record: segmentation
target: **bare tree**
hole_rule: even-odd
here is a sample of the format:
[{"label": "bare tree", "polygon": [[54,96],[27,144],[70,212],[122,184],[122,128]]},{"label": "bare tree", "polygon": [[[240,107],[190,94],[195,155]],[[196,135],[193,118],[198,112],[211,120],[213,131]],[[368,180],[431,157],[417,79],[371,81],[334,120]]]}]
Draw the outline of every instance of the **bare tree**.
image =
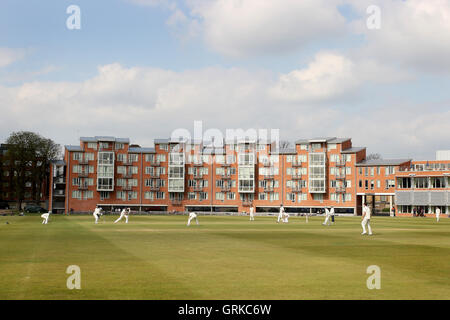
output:
[{"label": "bare tree", "polygon": [[366,160],[375,160],[382,159],[381,155],[378,153],[371,153],[373,154],[369,154],[366,158]]},{"label": "bare tree", "polygon": [[290,141],[285,140],[281,140],[279,144],[281,149],[286,149],[290,147],[291,145]]}]

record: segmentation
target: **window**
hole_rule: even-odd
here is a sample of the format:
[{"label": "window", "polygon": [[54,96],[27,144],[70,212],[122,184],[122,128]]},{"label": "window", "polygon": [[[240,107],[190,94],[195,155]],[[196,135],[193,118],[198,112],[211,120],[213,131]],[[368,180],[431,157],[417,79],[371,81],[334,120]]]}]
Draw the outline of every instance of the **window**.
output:
[{"label": "window", "polygon": [[433,188],[445,188],[445,182],[444,177],[432,177],[430,180],[430,187]]},{"label": "window", "polygon": [[146,192],[145,191],[144,196],[145,199],[153,201],[154,199],[154,192]]},{"label": "window", "polygon": [[116,150],[120,150],[124,148],[124,143],[120,143],[116,142],[115,144],[115,148]]},{"label": "window", "polygon": [[415,178],[415,187],[418,188],[428,188],[428,177],[422,177],[418,178]]},{"label": "window", "polygon": [[97,143],[95,142],[88,142],[87,147],[91,149],[97,150]]},{"label": "window", "polygon": [[110,198],[110,194],[109,192],[101,191],[100,194],[100,200],[105,200]]},{"label": "window", "polygon": [[208,198],[208,193],[206,192],[199,192],[199,199],[200,201],[205,200],[209,199]]},{"label": "window", "polygon": [[236,197],[234,192],[228,192],[227,195],[227,199],[230,200],[235,200],[236,198]]},{"label": "window", "polygon": [[138,160],[138,154],[129,154],[128,157],[129,162],[137,162]]},{"label": "window", "polygon": [[82,157],[83,153],[79,152],[74,152],[73,155],[73,160],[74,160],[78,161],[82,159]]},{"label": "window", "polygon": [[222,192],[216,192],[216,196],[215,194],[216,200],[221,200],[222,202],[225,198],[225,194]]},{"label": "window", "polygon": [[137,199],[137,191],[129,191],[128,194],[128,200],[132,200]]},{"label": "window", "polygon": [[73,192],[72,190],[72,198],[75,199],[81,199],[82,197],[82,192],[78,190],[74,190]]}]

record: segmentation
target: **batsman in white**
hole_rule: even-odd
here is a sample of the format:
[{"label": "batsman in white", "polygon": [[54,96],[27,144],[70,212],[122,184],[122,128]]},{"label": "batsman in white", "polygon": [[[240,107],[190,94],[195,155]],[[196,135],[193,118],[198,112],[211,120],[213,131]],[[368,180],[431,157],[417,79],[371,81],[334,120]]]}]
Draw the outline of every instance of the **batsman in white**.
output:
[{"label": "batsman in white", "polygon": [[44,219],[42,223],[43,224],[48,224],[49,215],[51,214],[51,211],[47,212],[49,213],[45,213],[40,216]]},{"label": "batsman in white", "polygon": [[94,209],[93,215],[95,219],[95,224],[97,224],[99,219],[102,214],[102,209],[97,206],[96,205],[95,211]]},{"label": "batsman in white", "polygon": [[367,225],[369,233],[367,234],[372,235],[372,230],[370,225],[371,211],[368,205],[366,204],[365,203],[363,207],[362,218],[362,223],[361,223],[363,230],[362,235],[364,235],[367,233],[366,230],[365,226]]},{"label": "batsman in white", "polygon": [[251,207],[249,212],[250,216],[250,221],[254,221],[254,209],[255,208]]},{"label": "batsman in white", "polygon": [[331,214],[328,208],[325,208],[325,219],[324,223],[321,224],[325,225],[330,225],[330,218]]},{"label": "batsman in white", "polygon": [[279,212],[278,216],[277,221],[277,223],[281,222],[279,221],[285,218],[283,217],[285,212],[283,205],[281,203]]},{"label": "batsman in white", "polygon": [[436,215],[436,219],[438,223],[440,220],[440,215],[441,211],[439,207],[436,207],[435,213]]},{"label": "batsman in white", "polygon": [[130,208],[124,208],[121,212],[120,216],[117,220],[116,219],[114,223],[116,223],[120,221],[124,216],[125,218],[125,222],[128,223],[128,219],[130,211],[131,211]]},{"label": "batsman in white", "polygon": [[199,224],[198,221],[197,214],[195,212],[191,212],[189,215],[189,217],[188,221],[187,226],[191,226],[190,225],[191,222],[194,218],[196,221],[197,226]]}]

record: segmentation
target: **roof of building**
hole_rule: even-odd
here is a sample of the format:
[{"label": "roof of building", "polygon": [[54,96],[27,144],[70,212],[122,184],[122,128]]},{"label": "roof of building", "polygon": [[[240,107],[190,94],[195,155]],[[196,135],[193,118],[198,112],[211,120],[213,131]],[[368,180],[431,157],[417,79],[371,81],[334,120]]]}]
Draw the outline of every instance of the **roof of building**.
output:
[{"label": "roof of building", "polygon": [[374,159],[372,160],[365,160],[356,164],[356,166],[391,166],[400,165],[408,162],[412,160],[410,159]]},{"label": "roof of building", "polygon": [[321,142],[334,143],[341,143],[350,140],[350,138],[346,138],[328,137],[314,137],[316,138],[306,139],[300,139],[296,141],[295,142],[296,145],[301,144],[317,143]]},{"label": "roof of building", "polygon": [[[296,154],[297,152],[295,148],[283,148],[285,149],[280,149],[278,153],[281,154]],[[272,152],[271,151],[271,155],[273,153],[276,153],[276,151]]]},{"label": "roof of building", "polygon": [[61,159],[54,159],[56,160],[51,160],[51,163],[55,165],[63,166],[66,165],[65,161]]},{"label": "roof of building", "polygon": [[170,139],[164,139],[166,138],[162,139],[161,138],[159,139],[154,139],[154,144],[165,144],[169,143]]},{"label": "roof of building", "polygon": [[331,143],[335,143],[337,144],[345,142],[351,140],[351,138],[335,138],[326,142]]},{"label": "roof of building", "polygon": [[366,149],[366,147],[352,147],[341,151],[341,153],[345,154],[352,153],[356,153],[358,152]]},{"label": "roof of building", "polygon": [[132,147],[128,149],[129,154],[130,153],[156,153],[155,148],[150,148],[136,147]]},{"label": "roof of building", "polygon": [[65,145],[65,149],[69,151],[82,151],[84,150],[80,147],[82,146],[70,145]]},{"label": "roof of building", "polygon": [[92,137],[80,137],[80,140],[84,142],[97,142],[101,141],[110,142],[129,143],[130,142],[129,138],[117,138],[110,136],[96,136]]}]

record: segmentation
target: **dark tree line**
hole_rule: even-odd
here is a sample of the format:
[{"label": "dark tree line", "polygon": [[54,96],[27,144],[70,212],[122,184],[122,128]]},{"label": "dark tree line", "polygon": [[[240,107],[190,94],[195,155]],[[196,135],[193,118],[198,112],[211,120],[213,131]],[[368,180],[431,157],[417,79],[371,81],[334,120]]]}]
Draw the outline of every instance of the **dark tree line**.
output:
[{"label": "dark tree line", "polygon": [[14,192],[19,207],[20,209],[25,198],[25,192],[28,190],[27,183],[31,183],[31,199],[37,202],[41,200],[41,196],[47,191],[42,188],[47,187],[46,183],[49,179],[49,167],[51,161],[60,157],[60,146],[51,140],[33,132],[23,131],[18,132],[13,132],[6,141],[7,147],[7,151],[3,161],[8,163],[11,185],[10,190]]}]

